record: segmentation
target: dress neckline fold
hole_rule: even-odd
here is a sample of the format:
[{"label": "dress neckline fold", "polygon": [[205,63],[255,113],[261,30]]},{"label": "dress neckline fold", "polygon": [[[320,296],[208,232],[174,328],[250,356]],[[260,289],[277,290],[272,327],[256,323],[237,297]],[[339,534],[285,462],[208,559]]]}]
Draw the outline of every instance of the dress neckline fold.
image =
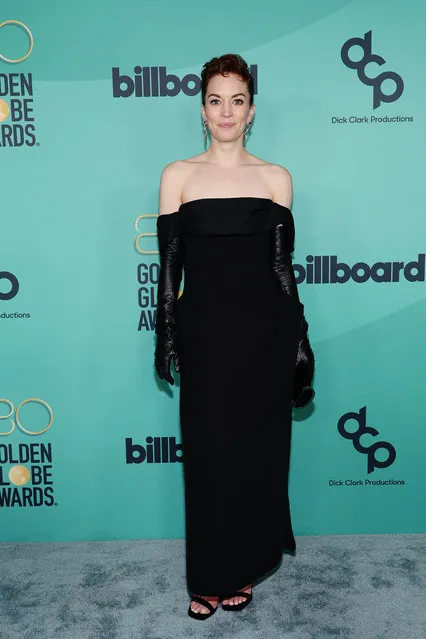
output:
[{"label": "dress neckline fold", "polygon": [[216,197],[198,198],[181,203],[178,210],[175,212],[180,212],[184,207],[193,205],[198,203],[207,202],[218,202],[223,203],[227,201],[236,201],[251,200],[261,202],[269,203],[272,205],[279,207],[288,211],[291,213],[291,210],[287,207],[278,203],[274,202],[271,198],[258,197],[254,196],[232,196],[230,197]]},{"label": "dress neckline fold", "polygon": [[[265,198],[253,196],[236,196],[226,198],[214,197],[193,199],[181,204],[178,210],[170,214],[160,214],[157,219],[157,227],[159,239],[161,243],[170,241],[173,237],[182,234],[193,237],[207,237],[225,235],[247,235],[265,232],[280,225],[285,227],[286,243],[288,247],[293,247],[294,237],[294,222],[291,210],[287,207],[274,202],[271,198]],[[291,253],[294,248],[289,248]]]}]

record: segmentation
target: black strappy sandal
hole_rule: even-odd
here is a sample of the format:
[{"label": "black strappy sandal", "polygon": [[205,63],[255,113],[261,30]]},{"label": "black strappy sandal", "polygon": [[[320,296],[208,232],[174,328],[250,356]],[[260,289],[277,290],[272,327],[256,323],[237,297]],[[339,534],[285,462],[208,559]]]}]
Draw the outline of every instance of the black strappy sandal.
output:
[{"label": "black strappy sandal", "polygon": [[235,605],[229,604],[222,604],[222,609],[228,611],[239,611],[245,608],[249,604],[253,597],[253,591],[249,593],[242,591],[238,591],[222,597],[221,599],[232,599],[230,598],[241,596],[246,598],[247,600]]},{"label": "black strappy sandal", "polygon": [[[216,611],[219,606],[219,600],[215,608],[208,600],[196,595],[191,596],[191,602],[188,609],[188,615],[193,618],[199,620],[203,620],[211,617]],[[195,612],[191,609],[191,605],[192,601],[194,601],[209,609],[211,611],[208,613]]]}]

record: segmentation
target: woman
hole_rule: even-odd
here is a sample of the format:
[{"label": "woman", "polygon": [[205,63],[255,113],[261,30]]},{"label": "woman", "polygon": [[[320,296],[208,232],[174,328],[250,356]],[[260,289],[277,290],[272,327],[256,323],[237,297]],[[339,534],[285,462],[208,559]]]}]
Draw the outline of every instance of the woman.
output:
[{"label": "woman", "polygon": [[[250,155],[243,145],[254,118],[253,81],[246,63],[239,55],[229,54],[208,61],[202,70],[202,116],[205,135],[210,132],[210,145],[203,154],[165,166],[161,178],[157,230],[160,254],[160,273],[157,298],[155,366],[159,377],[174,385],[170,369],[171,359],[180,375],[180,415],[185,493],[187,586],[192,594],[188,615],[201,621],[213,615],[220,602],[224,610],[241,610],[251,601],[253,583],[280,562],[283,549],[295,550],[288,500],[288,477],[292,407],[305,405],[315,396],[311,385],[315,362],[307,335],[307,325],[299,298],[290,255],[293,250],[292,181],[288,170]],[[183,269],[184,275],[184,294],[177,299]]]}]

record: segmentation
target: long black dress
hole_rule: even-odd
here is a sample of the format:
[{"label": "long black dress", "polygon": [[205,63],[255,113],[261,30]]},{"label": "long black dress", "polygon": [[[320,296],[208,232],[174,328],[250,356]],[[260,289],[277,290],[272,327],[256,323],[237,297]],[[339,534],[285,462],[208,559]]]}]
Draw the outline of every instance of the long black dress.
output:
[{"label": "long black dress", "polygon": [[271,267],[272,229],[278,224],[284,224],[289,250],[293,251],[294,225],[291,211],[269,199],[252,197],[198,199],[184,203],[175,214],[175,234],[183,234],[184,256],[184,292],[177,302],[178,345],[181,363],[180,384],[180,413],[185,493],[187,586],[194,593],[210,596],[230,593],[251,583],[278,564],[284,549],[295,550],[288,498],[288,479],[292,414],[292,394],[300,321],[299,303],[282,291]]}]

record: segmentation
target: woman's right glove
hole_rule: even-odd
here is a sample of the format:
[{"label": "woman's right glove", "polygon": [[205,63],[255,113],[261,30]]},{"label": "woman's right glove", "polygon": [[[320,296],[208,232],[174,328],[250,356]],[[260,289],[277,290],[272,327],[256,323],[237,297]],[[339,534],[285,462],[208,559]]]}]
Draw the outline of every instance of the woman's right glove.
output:
[{"label": "woman's right glove", "polygon": [[273,240],[272,263],[273,270],[280,284],[284,294],[295,298],[301,308],[301,320],[300,335],[297,352],[292,403],[294,407],[299,408],[309,403],[315,397],[315,392],[312,386],[315,364],[314,355],[308,337],[308,324],[304,315],[304,307],[300,301],[292,262],[291,253],[293,249],[294,233],[294,228],[285,230],[283,224],[279,224],[274,229]]},{"label": "woman's right glove", "polygon": [[159,215],[157,219],[157,233],[160,256],[160,267],[157,291],[157,305],[155,331],[157,337],[155,349],[155,366],[158,376],[173,385],[174,381],[170,371],[171,363],[173,358],[176,372],[180,372],[180,364],[176,334],[176,303],[182,274],[183,258],[183,239],[181,235],[174,235],[173,231],[177,213]]}]

